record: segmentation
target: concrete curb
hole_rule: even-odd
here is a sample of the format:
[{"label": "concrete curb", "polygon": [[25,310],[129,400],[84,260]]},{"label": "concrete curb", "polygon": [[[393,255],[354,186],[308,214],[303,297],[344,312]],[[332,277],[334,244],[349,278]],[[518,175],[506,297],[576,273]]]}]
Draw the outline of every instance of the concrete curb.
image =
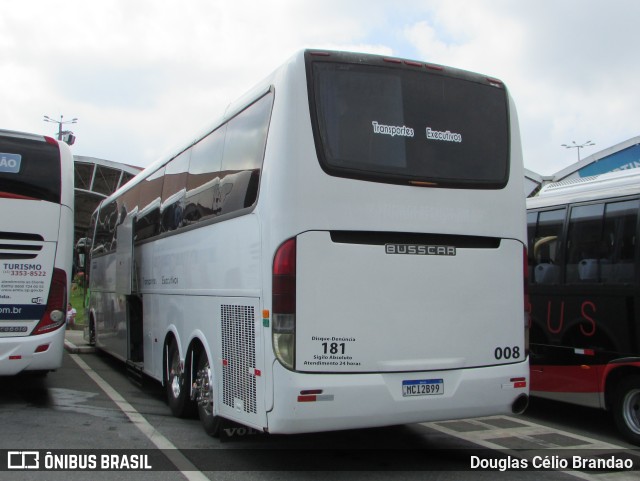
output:
[{"label": "concrete curb", "polygon": [[83,354],[92,353],[96,352],[96,348],[93,346],[77,346],[65,338],[64,346],[65,350],[70,353],[75,354]]}]

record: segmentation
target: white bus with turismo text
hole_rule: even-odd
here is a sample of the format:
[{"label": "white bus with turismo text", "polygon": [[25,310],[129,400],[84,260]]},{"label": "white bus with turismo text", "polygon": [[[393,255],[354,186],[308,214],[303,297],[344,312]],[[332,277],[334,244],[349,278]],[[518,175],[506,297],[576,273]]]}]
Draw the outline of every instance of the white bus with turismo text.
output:
[{"label": "white bus with turismo text", "polygon": [[43,374],[62,366],[66,311],[73,257],[74,215],[73,159],[67,145],[51,138],[32,134],[0,130],[0,375],[12,375],[25,371],[34,371]]},{"label": "white bus with turismo text", "polygon": [[525,293],[526,234],[521,149],[514,104],[501,81],[465,71],[396,58],[351,53],[307,50],[300,52],[240,100],[229,105],[222,117],[178,151],[154,164],[100,204],[92,223],[90,321],[88,335],[99,347],[165,384],[172,413],[182,417],[197,409],[206,431],[215,436],[224,418],[270,433],[313,432],[521,412],[528,399]]}]

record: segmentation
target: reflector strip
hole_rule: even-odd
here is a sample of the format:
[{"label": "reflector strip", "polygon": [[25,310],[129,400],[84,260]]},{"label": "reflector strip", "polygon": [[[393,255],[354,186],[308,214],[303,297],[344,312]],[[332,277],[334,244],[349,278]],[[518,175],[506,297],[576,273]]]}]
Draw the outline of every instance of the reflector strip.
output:
[{"label": "reflector strip", "polygon": [[34,353],[38,353],[47,351],[49,347],[49,344],[39,345],[35,350]]},{"label": "reflector strip", "polygon": [[590,349],[574,349],[574,353],[577,354],[583,355],[594,356],[595,354],[594,350]]},{"label": "reflector strip", "polygon": [[330,395],[326,394],[328,395],[301,395],[297,397],[298,402],[306,402],[327,401],[333,401],[334,399],[334,395]]},{"label": "reflector strip", "polygon": [[425,187],[436,187],[439,185],[438,184],[434,182],[416,181],[410,181],[409,183],[414,186]]},{"label": "reflector strip", "polygon": [[518,378],[511,378],[509,383],[506,383],[502,384],[502,389],[514,389],[525,388],[527,387],[527,383],[526,378],[522,377]]},{"label": "reflector strip", "polygon": [[10,358],[8,359],[13,360],[18,360],[22,359],[22,356],[20,355],[13,355],[8,357]]}]

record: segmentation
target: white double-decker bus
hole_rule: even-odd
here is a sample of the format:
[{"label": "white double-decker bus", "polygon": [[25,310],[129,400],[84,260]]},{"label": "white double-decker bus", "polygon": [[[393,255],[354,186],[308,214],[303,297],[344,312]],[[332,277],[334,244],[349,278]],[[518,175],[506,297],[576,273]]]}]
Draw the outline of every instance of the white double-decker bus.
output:
[{"label": "white double-decker bus", "polygon": [[525,341],[525,218],[521,148],[514,105],[503,83],[485,76],[420,62],[371,55],[307,50],[296,55],[240,100],[230,105],[222,117],[182,149],[151,166],[103,202],[92,218],[90,336],[98,346],[165,384],[171,411],[181,417],[197,409],[206,431],[215,436],[224,418],[270,433],[311,432],[519,412],[527,405],[528,363]]},{"label": "white double-decker bus", "polygon": [[35,371],[42,374],[61,367],[63,350],[65,318],[73,255],[74,214],[73,159],[67,145],[48,137],[4,130],[0,130],[0,375],[12,375],[25,371]]}]

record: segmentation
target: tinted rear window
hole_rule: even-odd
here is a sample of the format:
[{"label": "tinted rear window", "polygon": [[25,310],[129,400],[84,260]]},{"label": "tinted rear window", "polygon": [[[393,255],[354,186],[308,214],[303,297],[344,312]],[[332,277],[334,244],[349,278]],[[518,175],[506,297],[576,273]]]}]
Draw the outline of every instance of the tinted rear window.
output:
[{"label": "tinted rear window", "polygon": [[60,155],[58,146],[42,141],[0,136],[0,192],[39,199],[56,203],[60,203],[61,191]]},{"label": "tinted rear window", "polygon": [[407,68],[324,61],[312,61],[309,72],[311,108],[320,163],[328,174],[391,183],[425,182],[444,187],[503,188],[509,178],[509,124],[506,92],[501,84],[491,83],[478,75],[475,81],[472,75],[458,77]]}]

